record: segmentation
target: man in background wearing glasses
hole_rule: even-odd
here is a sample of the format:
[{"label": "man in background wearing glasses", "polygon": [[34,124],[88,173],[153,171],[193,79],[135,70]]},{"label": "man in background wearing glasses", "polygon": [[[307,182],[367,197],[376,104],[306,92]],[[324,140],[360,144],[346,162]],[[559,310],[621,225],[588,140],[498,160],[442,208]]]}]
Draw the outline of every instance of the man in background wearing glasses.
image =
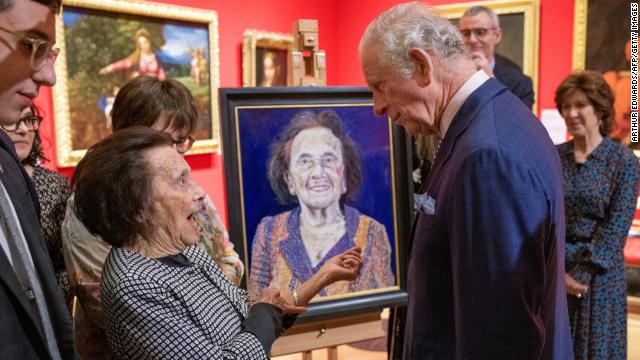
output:
[{"label": "man in background wearing glasses", "polygon": [[[71,359],[77,357],[74,348],[70,315],[55,279],[53,268],[43,241],[39,221],[39,204],[34,185],[17,158],[13,143],[4,132],[0,132],[0,359]],[[56,81],[53,65],[59,50],[54,48],[55,38],[55,15],[60,9],[60,0],[0,0],[0,125],[5,129],[11,130],[19,126],[22,111],[31,105],[38,94],[40,86],[53,86]]]},{"label": "man in background wearing glasses", "polygon": [[521,69],[517,65],[507,58],[495,53],[496,46],[500,42],[502,35],[498,17],[492,9],[484,6],[473,6],[465,11],[457,24],[465,43],[478,70],[482,69],[490,76],[495,78],[499,81],[520,99],[530,110],[534,102],[534,93],[531,78],[523,74]]}]

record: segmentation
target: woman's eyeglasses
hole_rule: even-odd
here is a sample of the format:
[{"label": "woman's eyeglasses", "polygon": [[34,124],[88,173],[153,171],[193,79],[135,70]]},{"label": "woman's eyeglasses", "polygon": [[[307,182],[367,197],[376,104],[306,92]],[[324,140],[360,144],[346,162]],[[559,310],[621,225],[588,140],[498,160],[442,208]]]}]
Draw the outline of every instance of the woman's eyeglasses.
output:
[{"label": "woman's eyeglasses", "polygon": [[0,27],[0,30],[13,36],[16,41],[16,47],[22,43],[26,48],[30,55],[30,64],[33,70],[37,71],[43,68],[48,59],[53,63],[56,59],[60,51],[60,48],[54,48],[54,43],[43,39],[37,39]]},{"label": "woman's eyeglasses", "polygon": [[194,137],[189,136],[185,136],[187,137],[183,137],[176,139],[178,140],[173,140],[173,143],[175,148],[178,153],[183,154],[190,150],[190,149],[193,145],[195,141]]},{"label": "woman's eyeglasses", "polygon": [[21,118],[17,123],[10,125],[1,124],[2,129],[8,132],[13,132],[17,131],[21,123],[24,124],[28,131],[37,131],[39,128],[42,121],[42,117],[37,115],[30,114]]}]

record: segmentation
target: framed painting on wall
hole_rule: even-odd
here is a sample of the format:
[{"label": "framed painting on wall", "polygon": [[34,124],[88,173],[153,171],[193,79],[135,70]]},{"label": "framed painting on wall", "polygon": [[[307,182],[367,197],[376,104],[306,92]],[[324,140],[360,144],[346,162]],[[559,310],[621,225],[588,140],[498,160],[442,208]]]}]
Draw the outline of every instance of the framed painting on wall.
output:
[{"label": "framed painting on wall", "polygon": [[290,82],[288,79],[288,63],[293,43],[293,36],[289,34],[284,34],[252,29],[248,29],[244,31],[243,40],[243,87],[260,87],[287,86]]},{"label": "framed painting on wall", "polygon": [[312,276],[331,257],[354,246],[361,246],[364,262],[360,275],[353,282],[341,282],[331,285],[318,294],[303,317],[310,320],[317,317],[346,315],[358,310],[380,309],[406,301],[405,282],[405,251],[410,228],[409,166],[406,160],[408,140],[404,132],[386,117],[373,115],[372,94],[365,88],[305,88],[265,88],[221,89],[222,133],[229,215],[229,232],[248,269],[247,285],[249,296],[254,298],[265,286],[292,289]]},{"label": "framed painting on wall", "polygon": [[57,161],[59,167],[74,166],[84,155],[86,149],[111,133],[110,111],[116,95],[121,86],[131,78],[141,75],[153,76],[160,79],[171,78],[181,82],[188,87],[194,96],[199,115],[194,135],[197,140],[189,154],[211,152],[218,148],[218,52],[217,15],[215,11],[128,0],[64,0],[60,19],[57,23],[57,42],[61,49],[60,59],[55,64],[58,82],[54,89],[54,97]]},{"label": "framed painting on wall", "polygon": [[[479,5],[491,8],[498,16],[502,33],[502,39],[495,49],[497,53],[511,60],[521,68],[524,74],[528,75],[532,80],[534,90],[538,88],[538,64],[539,42],[539,0],[498,0],[496,1],[487,1],[471,2],[436,6],[442,16],[449,19],[455,24],[468,8]],[[534,109],[538,106],[534,104]]]}]

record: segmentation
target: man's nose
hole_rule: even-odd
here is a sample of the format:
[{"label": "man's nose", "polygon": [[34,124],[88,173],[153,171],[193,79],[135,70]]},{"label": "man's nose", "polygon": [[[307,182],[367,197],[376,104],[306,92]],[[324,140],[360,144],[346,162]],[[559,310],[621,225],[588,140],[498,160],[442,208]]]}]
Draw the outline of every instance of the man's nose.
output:
[{"label": "man's nose", "polygon": [[388,107],[388,103],[383,95],[374,93],[374,113],[379,116],[384,114],[387,113]]},{"label": "man's nose", "polygon": [[32,78],[34,82],[40,86],[41,85],[51,87],[55,85],[56,81],[56,76],[54,68],[54,62],[50,60],[46,60],[46,62],[42,68],[34,72]]}]

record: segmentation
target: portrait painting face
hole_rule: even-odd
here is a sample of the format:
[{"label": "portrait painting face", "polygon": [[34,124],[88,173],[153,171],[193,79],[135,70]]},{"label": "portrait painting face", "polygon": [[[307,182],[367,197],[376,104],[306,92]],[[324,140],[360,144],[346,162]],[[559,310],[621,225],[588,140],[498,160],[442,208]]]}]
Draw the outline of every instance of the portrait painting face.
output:
[{"label": "portrait painting face", "polygon": [[341,196],[346,192],[346,180],[344,176],[344,166],[340,141],[329,129],[321,127],[314,127],[300,132],[294,139],[291,145],[290,164],[287,178],[292,194],[296,195],[300,204],[316,209],[323,209],[333,205],[337,207]]},{"label": "portrait painting face", "polygon": [[287,50],[283,49],[263,47],[256,47],[256,86],[260,87],[283,86],[287,86]]}]

